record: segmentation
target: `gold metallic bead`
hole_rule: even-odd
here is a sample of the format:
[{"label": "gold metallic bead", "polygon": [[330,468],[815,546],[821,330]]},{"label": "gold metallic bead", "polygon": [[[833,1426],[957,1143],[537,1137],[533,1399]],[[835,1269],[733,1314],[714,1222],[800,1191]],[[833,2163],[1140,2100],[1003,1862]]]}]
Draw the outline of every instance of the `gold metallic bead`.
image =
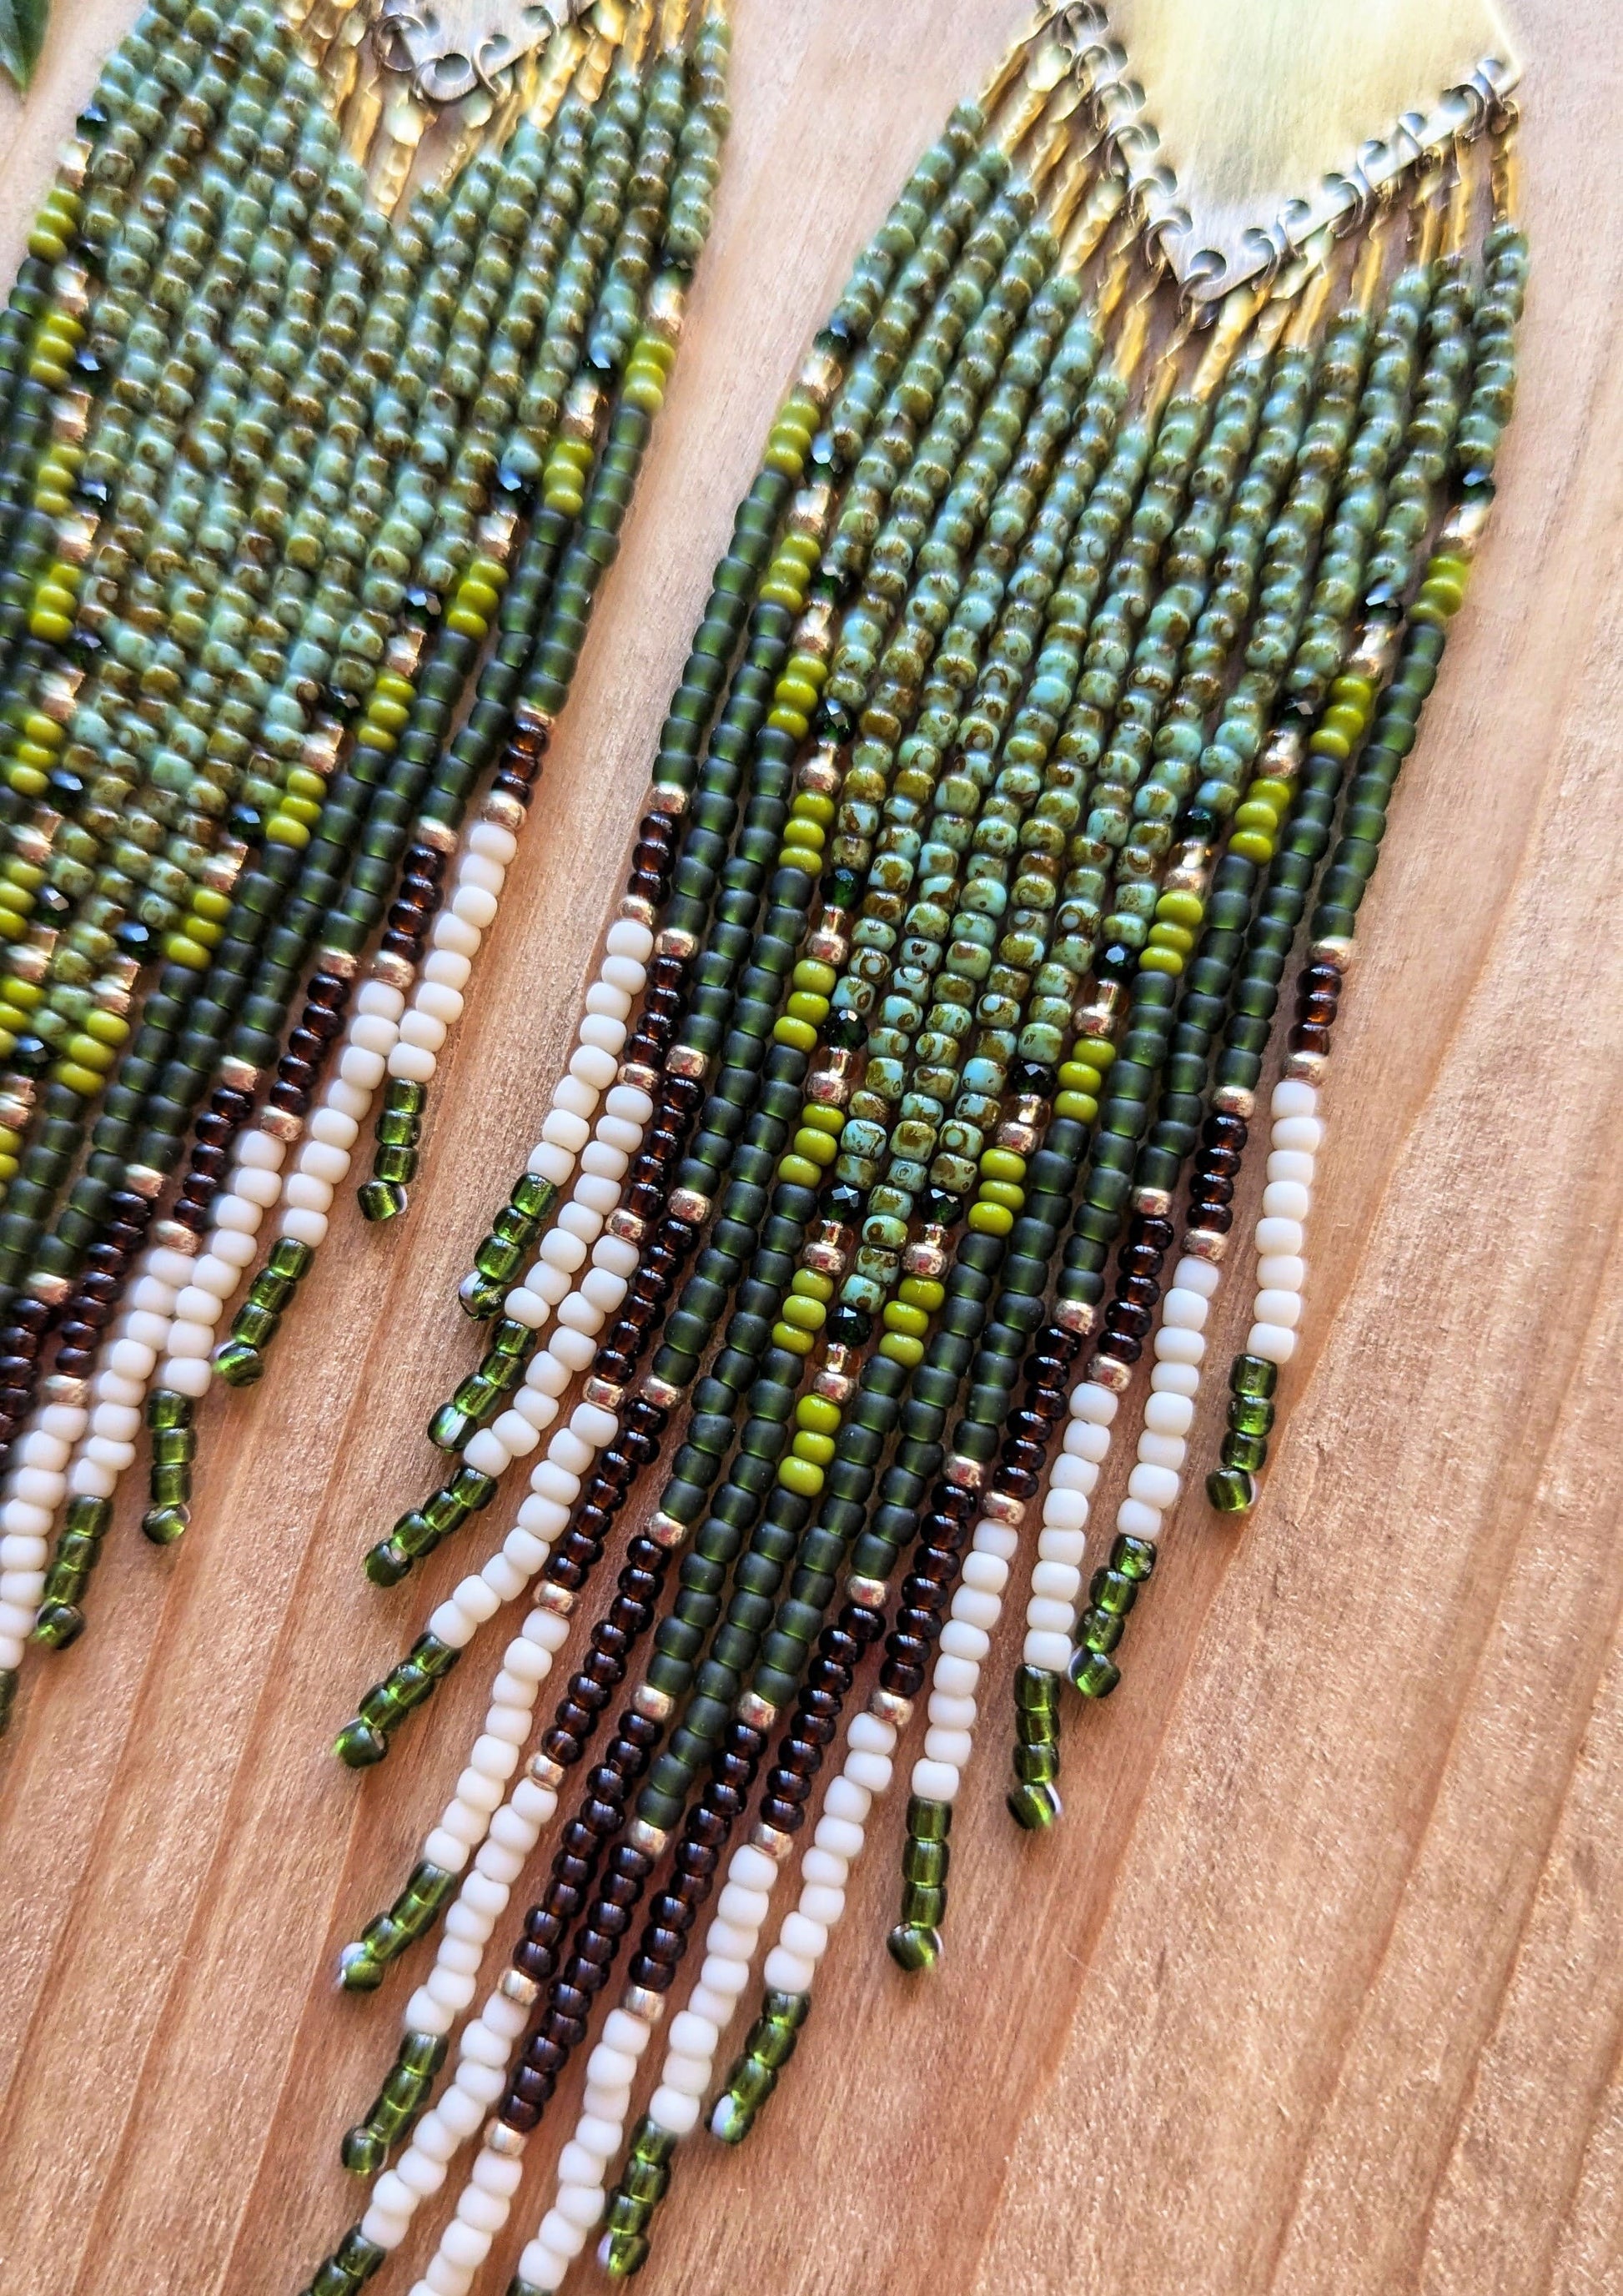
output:
[{"label": "gold metallic bead", "polygon": [[1111,1356],[1096,1352],[1087,1366],[1086,1376],[1088,1380],[1119,1395],[1130,1385],[1133,1375],[1133,1367]]}]

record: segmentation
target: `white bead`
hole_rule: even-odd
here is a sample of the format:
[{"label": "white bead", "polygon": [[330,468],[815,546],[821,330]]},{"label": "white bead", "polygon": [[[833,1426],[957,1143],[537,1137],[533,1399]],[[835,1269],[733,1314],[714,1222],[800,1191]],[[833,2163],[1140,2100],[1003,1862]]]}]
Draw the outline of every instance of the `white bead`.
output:
[{"label": "white bead", "polygon": [[1034,1629],[1028,1632],[1022,1645],[1022,1659],[1025,1665],[1062,1677],[1070,1660],[1072,1646],[1069,1631]]},{"label": "white bead", "polygon": [[172,1315],[176,1295],[174,1286],[149,1275],[143,1278],[131,1287],[127,1304],[130,1310],[164,1316]]},{"label": "white bead", "polygon": [[201,1399],[209,1390],[213,1376],[212,1365],[206,1355],[185,1361],[172,1361],[168,1364],[162,1377],[162,1383],[195,1399]]},{"label": "white bead", "polygon": [[1090,1514],[1090,1489],[1085,1487],[1067,1488],[1056,1485],[1052,1487],[1045,1501],[1044,1527],[1076,1532],[1086,1529]]},{"label": "white bead", "polygon": [[1269,1182],[1295,1182],[1307,1188],[1312,1187],[1316,1176],[1316,1158],[1299,1152],[1276,1149],[1270,1153],[1266,1164],[1266,1177]]},{"label": "white bead", "polygon": [[1028,1604],[1026,1621],[1029,1630],[1060,1633],[1069,1636],[1075,1620],[1076,1605],[1075,1597],[1064,1600],[1055,1596],[1034,1595]]},{"label": "white bead", "polygon": [[1270,1112],[1275,1119],[1316,1115],[1319,1097],[1317,1088],[1303,1079],[1284,1078],[1275,1086],[1271,1101]]},{"label": "white bead", "polygon": [[898,1734],[895,1726],[876,1715],[864,1711],[856,1715],[848,1727],[848,1743],[857,1751],[888,1757],[894,1752]]},{"label": "white bead", "polygon": [[749,1889],[735,1882],[728,1882],[717,1898],[717,1912],[719,1917],[742,1928],[759,1928],[766,1918],[770,1906],[770,1898],[766,1891]]},{"label": "white bead", "polygon": [[[598,1092],[607,1088],[616,1072],[618,1063],[614,1053],[600,1044],[587,1040],[581,1043],[570,1057],[570,1073]],[[588,1018],[582,1025],[584,1030],[589,1028],[602,1035],[617,1029],[624,1039],[624,1024],[610,1022],[600,1018]]]},{"label": "white bead", "polygon": [[1254,1315],[1259,1323],[1277,1325],[1293,1331],[1299,1325],[1303,1309],[1303,1301],[1299,1291],[1263,1287],[1257,1292],[1254,1306]]},{"label": "white bead", "polygon": [[1258,1323],[1252,1326],[1246,1343],[1246,1351],[1280,1365],[1289,1364],[1295,1351],[1297,1341],[1295,1331],[1275,1324]]},{"label": "white bead", "polygon": [[826,1808],[814,1832],[815,1845],[849,1862],[861,1855],[865,1839],[863,1825],[858,1822],[829,1811]]},{"label": "white bead", "polygon": [[511,832],[496,822],[481,820],[475,823],[469,832],[465,841],[468,853],[480,856],[504,869],[511,865],[518,851],[517,840]]},{"label": "white bead", "polygon": [[281,1194],[280,1172],[259,1168],[248,1168],[234,1176],[230,1193],[241,1200],[266,1208],[275,1203]]},{"label": "white bead", "polygon": [[[458,989],[439,980],[424,980],[417,988],[415,1001],[419,1011],[446,1027],[454,1026],[462,1015],[464,1001]],[[447,957],[439,960],[442,963],[455,963],[456,959]]]},{"label": "white bead", "polygon": [[952,1654],[983,1663],[990,1649],[989,1636],[981,1628],[957,1616],[951,1617],[942,1630],[939,1646]]},{"label": "white bead", "polygon": [[950,1656],[938,1656],[934,1670],[934,1679],[942,1690],[955,1695],[974,1695],[979,1685],[980,1669],[970,1661]]},{"label": "white bead", "polygon": [[542,1127],[542,1140],[550,1142],[557,1148],[567,1148],[570,1155],[579,1155],[587,1140],[587,1126],[583,1116],[576,1116],[568,1109],[554,1109]]},{"label": "white bead", "polygon": [[1000,1606],[997,1598],[961,1584],[954,1596],[951,1614],[953,1619],[989,1632],[998,1623]]},{"label": "white bead", "polygon": [[606,937],[605,947],[611,956],[627,956],[644,965],[653,948],[653,935],[646,925],[635,918],[619,918],[611,925]]},{"label": "white bead", "polygon": [[240,1234],[250,1239],[257,1235],[263,1216],[261,1206],[249,1204],[236,1196],[228,1193],[217,1201],[212,1217],[216,1231]]},{"label": "white bead", "polygon": [[828,1937],[826,1929],[799,1910],[791,1912],[785,1918],[781,1933],[781,1944],[791,1952],[816,1964],[826,1950]]},{"label": "white bead", "polygon": [[[341,1081],[354,1086],[369,1095],[374,1093],[385,1073],[386,1055],[350,1043],[340,1056],[339,1073]],[[389,1049],[393,1050],[392,1035]]]},{"label": "white bead", "polygon": [[333,1197],[333,1187],[326,1180],[302,1170],[294,1173],[286,1184],[285,1201],[293,1209],[325,1213],[330,1209]]},{"label": "white bead", "polygon": [[1112,1390],[1097,1382],[1085,1381],[1073,1389],[1069,1407],[1072,1417],[1107,1427],[1113,1423],[1119,1406],[1119,1398]]},{"label": "white bead", "polygon": [[1307,1262],[1298,1255],[1271,1255],[1259,1258],[1256,1275],[1259,1288],[1295,1292],[1303,1292],[1307,1279]]},{"label": "white bead", "polygon": [[995,1596],[1000,1595],[1007,1583],[1009,1573],[1007,1562],[1001,1558],[977,1549],[965,1557],[962,1572],[962,1583],[980,1593]]},{"label": "white bead", "polygon": [[1324,1128],[1323,1122],[1314,1115],[1299,1115],[1285,1118],[1275,1123],[1272,1133],[1272,1147],[1279,1151],[1297,1151],[1314,1156],[1323,1145]]},{"label": "white bead", "polygon": [[390,1072],[399,1077],[409,1072],[403,1065],[408,1054],[414,1051],[437,1054],[445,1043],[447,1032],[445,1023],[418,1005],[406,1013],[400,1024],[399,1040],[389,1056]]},{"label": "white bead", "polygon": [[326,1097],[329,1108],[354,1122],[357,1127],[368,1113],[371,1097],[338,1076],[329,1086]]},{"label": "white bead", "polygon": [[775,1862],[763,1851],[748,1843],[742,1843],[734,1852],[728,1866],[729,1882],[737,1883],[747,1889],[770,1893],[775,1885],[779,1870]]},{"label": "white bead", "polygon": [[1193,1398],[1200,1393],[1201,1375],[1197,1365],[1163,1359],[1157,1362],[1152,1374],[1152,1392],[1176,1395]]},{"label": "white bead", "polygon": [[918,1798],[951,1805],[955,1800],[961,1782],[961,1774],[956,1767],[927,1757],[915,1764],[910,1782],[911,1791]]},{"label": "white bead", "polygon": [[230,1297],[240,1282],[241,1267],[211,1250],[200,1257],[193,1268],[193,1287],[204,1291],[223,1300]]},{"label": "white bead", "polygon": [[1205,1338],[1197,1332],[1162,1324],[1155,1335],[1154,1348],[1158,1359],[1193,1365],[1202,1362],[1206,1350]]},{"label": "white bead", "polygon": [[791,1952],[780,1944],[767,1955],[763,1970],[764,1981],[768,1989],[799,1994],[809,1993],[815,1982],[816,1964]]},{"label": "white bead", "polygon": [[488,930],[494,922],[497,913],[497,901],[493,892],[484,887],[471,883],[459,884],[450,905],[452,914],[480,933]]},{"label": "white bead", "polygon": [[1033,1567],[1030,1582],[1034,1596],[1052,1599],[1074,1605],[1082,1583],[1080,1569],[1056,1561],[1041,1560]]},{"label": "white bead", "polygon": [[480,945],[480,931],[463,914],[446,908],[436,917],[430,938],[432,947],[448,949],[471,959],[478,954]]},{"label": "white bead", "polygon": [[348,1030],[349,1047],[386,1056],[393,1050],[397,1037],[397,1024],[395,1020],[376,1013],[362,1013],[351,1021]]},{"label": "white bead", "polygon": [[423,1047],[406,1042],[397,1045],[389,1062],[389,1073],[397,1078],[423,1084],[431,1082],[436,1071],[436,1062],[433,1053]]},{"label": "white bead", "polygon": [[827,1815],[860,1825],[865,1823],[872,1805],[872,1795],[847,1775],[841,1775],[832,1782],[824,1799],[824,1808]]},{"label": "white bead", "polygon": [[549,1105],[555,1110],[562,1110],[588,1121],[595,1113],[599,1095],[588,1085],[566,1071],[554,1087]]},{"label": "white bead", "polygon": [[1177,1262],[1172,1281],[1177,1287],[1196,1292],[1209,1300],[1217,1294],[1221,1280],[1221,1270],[1211,1262],[1186,1255]]},{"label": "white bead", "polygon": [[1194,1419],[1194,1405],[1193,1399],[1180,1395],[1152,1393],[1146,1400],[1143,1415],[1144,1426],[1154,1432],[1176,1438],[1185,1437]]},{"label": "white bead", "polygon": [[251,1129],[240,1136],[234,1152],[235,1171],[251,1169],[279,1171],[285,1160],[289,1144],[278,1136],[258,1129]]},{"label": "white bead", "polygon": [[[690,2135],[702,2116],[700,2098],[685,2096],[663,2083],[654,2090],[649,2107],[650,2117],[662,2128],[679,2137]],[[770,1974],[774,1960],[769,1956],[766,1964],[766,1983],[775,1988],[778,1982]],[[807,1984],[792,1989],[806,1990],[809,1984],[809,1978]]]},{"label": "white bead", "polygon": [[1176,1504],[1181,1490],[1179,1477],[1165,1467],[1147,1464],[1141,1460],[1134,1468],[1128,1479],[1127,1489],[1130,1496],[1145,1505],[1165,1511]]},{"label": "white bead", "polygon": [[928,1700],[927,1714],[930,1723],[946,1729],[972,1731],[979,1711],[973,1698],[950,1696],[939,1691],[932,1691]]},{"label": "white bead", "polygon": [[860,1749],[854,1749],[847,1754],[842,1783],[848,1783],[871,1796],[888,1792],[891,1778],[891,1764],[888,1758]]},{"label": "white bead", "polygon": [[[500,1472],[512,1459],[528,1456],[539,1443],[539,1431],[515,1408],[501,1414],[488,1431],[492,1438],[491,1456],[500,1456],[504,1466],[489,1472]],[[471,1463],[471,1445],[467,1456]]]},{"label": "white bead", "polygon": [[114,1342],[109,1351],[108,1359],[110,1368],[127,1378],[143,1382],[149,1380],[157,1362],[155,1350],[143,1342],[126,1337]]},{"label": "white bead", "polygon": [[1182,1437],[1160,1433],[1146,1425],[1139,1439],[1137,1456],[1141,1462],[1168,1469],[1176,1473],[1181,1472],[1186,1457],[1187,1447]]},{"label": "white bead", "polygon": [[1199,1293],[1186,1291],[1176,1284],[1167,1293],[1162,1310],[1164,1324],[1201,1332],[1204,1329],[1209,1310],[1207,1300]]},{"label": "white bead", "polygon": [[646,982],[646,967],[642,964],[627,955],[610,954],[600,969],[600,980],[631,997],[640,994]]},{"label": "white bead", "polygon": [[1309,1188],[1295,1180],[1272,1180],[1265,1189],[1262,1201],[1262,1210],[1265,1219],[1297,1222],[1307,1222],[1311,1208],[1311,1197]]},{"label": "white bead", "polygon": [[543,1140],[532,1152],[526,1168],[531,1175],[544,1178],[559,1186],[568,1184],[574,1168],[573,1153],[551,1140]]},{"label": "white bead", "polygon": [[458,991],[464,988],[471,974],[471,963],[469,957],[448,949],[438,948],[430,951],[422,964],[421,977],[423,981]]},{"label": "white bead", "polygon": [[1085,1531],[1079,1527],[1061,1527],[1045,1524],[1039,1537],[1038,1550],[1041,1560],[1078,1569],[1085,1560],[1087,1545]]},{"label": "white bead", "polygon": [[698,2061],[672,2052],[667,2054],[663,2068],[663,2086],[679,2094],[701,2098],[710,2081],[712,2060]]},{"label": "white bead", "polygon": [[281,1232],[286,1237],[317,1250],[324,1242],[329,1226],[327,1213],[295,1204],[286,1211],[281,1224]]},{"label": "white bead", "polygon": [[1129,1497],[1123,1500],[1117,1511],[1116,1528],[1120,1534],[1151,1540],[1159,1539],[1162,1526],[1162,1511],[1140,1499]]}]

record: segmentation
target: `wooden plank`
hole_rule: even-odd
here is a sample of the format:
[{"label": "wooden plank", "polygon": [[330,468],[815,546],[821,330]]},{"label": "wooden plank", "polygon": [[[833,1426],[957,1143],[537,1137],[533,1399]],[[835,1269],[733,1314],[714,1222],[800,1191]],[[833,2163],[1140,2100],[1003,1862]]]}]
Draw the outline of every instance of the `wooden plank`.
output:
[{"label": "wooden plank", "polygon": [[[1623,187],[1611,172],[1622,69],[1605,0],[1524,0],[1529,176],[1537,258],[1522,410],[1505,464],[1501,522],[1398,802],[1336,1054],[1307,1347],[1290,1375],[1291,1423],[1258,1513],[1240,1536],[1188,1503],[1133,1637],[1122,1692],[1069,1732],[1063,1826],[1046,1842],[1015,1838],[1002,1808],[1007,1718],[998,1690],[959,1822],[947,1961],[932,1980],[901,1980],[881,1946],[894,1908],[896,1815],[881,1830],[791,2079],[745,2154],[689,2148],[643,2284],[652,2296],[748,2284],[767,2296],[990,2296],[994,2290],[1316,2296],[1601,2296],[1623,2276],[1623,1994],[1618,1947],[1619,1053],[1615,839],[1621,692]],[[64,1658],[32,1667],[0,1766],[0,2290],[34,2296],[291,2292],[356,2210],[334,2149],[392,2050],[402,1980],[371,2002],[334,1997],[331,1957],[400,1874],[454,1775],[488,1672],[473,1659],[381,1771],[354,1780],[326,1752],[330,1733],[463,1565],[451,1553],[392,1597],[364,1585],[358,1555],[432,1472],[420,1426],[471,1356],[449,1291],[534,1130],[617,882],[655,730],[713,562],[796,353],[904,170],[1024,8],[739,1],[734,133],[717,220],[670,405],[468,1020],[443,1070],[427,1173],[401,1234],[372,1234],[347,1211],[266,1385],[208,1407],[195,1529],[167,1557],[143,1546],[130,1498],[95,1581],[91,1632]],[[133,0],[62,0],[35,98],[0,112],[4,249],[12,256],[51,152]],[[545,2200],[554,2146],[541,2143],[487,2284],[499,2290]],[[432,2208],[386,2284],[405,2288],[438,2229]],[[1217,1346],[1245,1313],[1232,1286]]]}]

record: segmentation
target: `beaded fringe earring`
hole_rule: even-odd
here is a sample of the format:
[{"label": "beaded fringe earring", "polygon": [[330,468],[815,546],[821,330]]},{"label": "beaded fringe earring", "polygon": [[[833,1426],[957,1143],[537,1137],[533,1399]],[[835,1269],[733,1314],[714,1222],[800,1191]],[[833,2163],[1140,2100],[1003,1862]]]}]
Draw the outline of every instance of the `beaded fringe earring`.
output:
[{"label": "beaded fringe earring", "polygon": [[[436,50],[433,21],[392,0],[154,0],[106,68],[42,209],[0,330],[0,1727],[27,1639],[59,1650],[82,1632],[86,1587],[146,1410],[154,1458],[147,1536],[168,1545],[186,1529],[195,1404],[209,1383],[216,1331],[278,1204],[274,1243],[218,1360],[225,1378],[249,1381],[323,1239],[362,1125],[384,1088],[370,1215],[398,1210],[434,1057],[458,1015],[623,521],[680,338],[684,286],[704,243],[726,118],[727,0],[552,0],[468,59]],[[585,1117],[614,1077],[614,1029],[586,1025],[566,1103]]]},{"label": "beaded fringe earring", "polygon": [[[342,2144],[371,2201],[305,2296],[343,2296],[374,2273],[479,2140],[418,2296],[465,2296],[506,2225],[534,2135],[626,1949],[626,1984],[588,2055],[583,2103],[511,2296],[553,2296],[594,2233],[611,2279],[642,2268],[678,2146],[704,2120],[729,2144],[745,2139],[799,2046],[848,1883],[921,1700],[892,1956],[915,1972],[941,1953],[953,1808],[971,1758],[992,1634],[1020,1573],[1028,1632],[1013,1688],[1013,1818],[1029,1830],[1056,1822],[1063,1706],[1115,1690],[1121,1639],[1180,1495],[1205,1346],[1286,964],[1307,917],[1308,956],[1272,1114],[1255,1312],[1213,1499],[1250,1505],[1302,1307],[1325,1060],[1363,891],[1490,512],[1528,259],[1515,210],[1512,111],[1491,78],[1456,93],[1439,135],[1345,186],[1338,217],[1219,297],[1173,293],[1133,86],[1094,11],[1070,6],[1045,18],[921,161],[783,404],[665,724],[625,898],[539,1142],[462,1287],[490,1346],[429,1430],[455,1469],[367,1557],[385,1586],[494,1502],[514,1460],[540,1455],[511,1526],[339,1736],[346,1763],[373,1764],[491,1619],[533,1588],[456,1789],[399,1894],[341,1955],[341,1983],[365,1992],[438,1926],[439,1943],[376,2100]],[[536,1709],[614,1530],[657,1467],[664,1482],[539,1738]],[[1100,1567],[1085,1567],[1090,1502],[1126,1399],[1139,1424],[1135,1462]],[[554,1846],[503,1974],[469,2021],[487,1945],[548,1832]],[[633,2094],[706,1912],[697,1982],[663,2034],[657,2079],[633,2128]],[[724,2042],[753,1982],[760,2007],[719,2082]],[[754,1969],[797,1858],[797,1895]],[[597,1758],[592,1740],[636,1665]]]}]

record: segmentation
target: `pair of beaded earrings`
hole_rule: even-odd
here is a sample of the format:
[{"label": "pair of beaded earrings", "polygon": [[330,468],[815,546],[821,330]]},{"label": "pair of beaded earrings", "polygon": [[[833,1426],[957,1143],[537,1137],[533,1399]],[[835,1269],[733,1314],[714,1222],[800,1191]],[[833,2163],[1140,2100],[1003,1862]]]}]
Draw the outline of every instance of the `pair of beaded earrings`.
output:
[{"label": "pair of beaded earrings", "polygon": [[[376,2181],[305,2296],[348,2296],[474,2147],[416,2296],[464,2296],[507,2227],[525,2154],[625,1951],[551,2204],[520,2257],[513,2296],[558,2292],[594,2234],[611,2277],[645,2261],[676,2152],[701,2122],[738,2145],[774,2095],[804,2030],[848,1882],[922,1702],[890,1953],[906,1971],[935,1963],[947,1917],[951,1815],[972,1755],[982,1677],[1012,1586],[1024,1592],[1026,1637],[1012,1693],[1012,1817],[1031,1831],[1061,1817],[1061,1742],[1071,1693],[1087,1704],[1119,1683],[1127,1622],[1179,1500],[1234,1198],[1265,1100],[1267,1179],[1227,1431],[1207,1490],[1239,1515],[1253,1504],[1304,1308],[1304,1253],[1357,914],[1485,529],[1510,410],[1526,243],[1517,220],[1510,66],[1492,56],[1255,229],[1207,247],[1099,11],[1050,7],[924,155],[794,381],[719,569],[660,739],[627,888],[527,1169],[472,1259],[464,1309],[488,1329],[483,1359],[432,1419],[440,1482],[371,1549],[382,1587],[496,1505],[525,1457],[529,1481],[500,1542],[370,1691],[337,1742],[358,1769],[518,1601],[482,1732],[401,1891],[341,1956],[341,1981],[365,1992],[438,1930],[433,1965],[404,2009],[404,2038],[345,2163]],[[85,1623],[85,1595],[144,1405],[153,1436],[149,1537],[186,1529],[196,1401],[263,1371],[382,1087],[364,1211],[398,1217],[421,1154],[425,1099],[564,699],[679,333],[725,120],[723,9],[599,4],[466,61],[403,10],[157,5],[106,72],[4,321],[4,1516],[0,1667]],[[626,1514],[614,1594],[538,1727],[541,1693]],[[1119,1423],[1135,1431],[1126,1494],[1088,1570],[1089,1508]],[[545,1840],[551,1860],[477,2014],[488,1942]],[[279,1204],[270,1252],[217,1346],[226,1307]],[[1291,953],[1305,940],[1282,1062],[1269,1060]]]}]

